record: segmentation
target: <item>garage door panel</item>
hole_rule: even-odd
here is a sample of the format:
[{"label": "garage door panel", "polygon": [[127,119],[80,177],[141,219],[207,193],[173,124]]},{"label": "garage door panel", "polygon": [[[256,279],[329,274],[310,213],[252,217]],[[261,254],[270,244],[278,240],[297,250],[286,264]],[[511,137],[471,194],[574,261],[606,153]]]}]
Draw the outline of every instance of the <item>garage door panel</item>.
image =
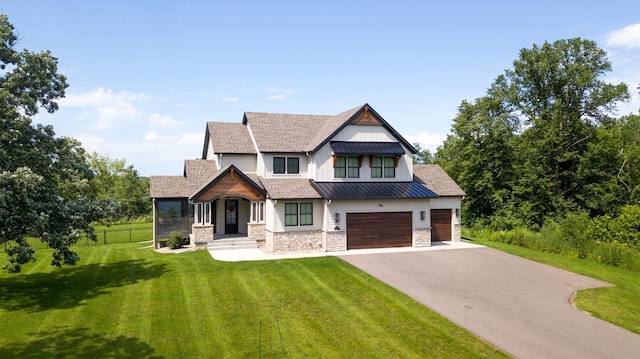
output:
[{"label": "garage door panel", "polygon": [[347,249],[378,248],[412,246],[412,212],[380,212],[378,213],[347,213]]},{"label": "garage door panel", "polygon": [[451,229],[451,219],[452,213],[451,209],[432,209],[430,213],[431,215],[431,233],[432,241],[451,241],[452,236]]}]

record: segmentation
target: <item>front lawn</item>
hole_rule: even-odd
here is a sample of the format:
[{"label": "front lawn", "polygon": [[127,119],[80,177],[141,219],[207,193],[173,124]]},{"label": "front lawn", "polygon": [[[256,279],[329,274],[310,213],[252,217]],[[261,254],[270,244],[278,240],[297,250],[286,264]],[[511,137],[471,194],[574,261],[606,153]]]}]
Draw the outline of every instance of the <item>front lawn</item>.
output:
[{"label": "front lawn", "polygon": [[[149,249],[139,249],[140,243],[75,247],[82,259],[78,266],[60,269],[49,267],[50,251],[41,249],[37,254],[39,261],[24,267],[24,272],[18,275],[0,274],[0,358],[251,358],[353,358],[500,357],[504,354],[399,292],[335,257],[240,263],[215,262],[205,250],[180,254],[158,254]],[[7,261],[3,253],[0,260]]]},{"label": "front lawn", "polygon": [[614,285],[613,287],[590,289],[578,292],[576,299],[576,303],[579,308],[590,313],[595,316],[636,333],[640,334],[640,273],[632,270],[593,262],[573,257],[569,257],[551,253],[537,251],[508,244],[478,239],[473,239],[474,243],[485,245],[496,249],[587,276],[605,281]]}]

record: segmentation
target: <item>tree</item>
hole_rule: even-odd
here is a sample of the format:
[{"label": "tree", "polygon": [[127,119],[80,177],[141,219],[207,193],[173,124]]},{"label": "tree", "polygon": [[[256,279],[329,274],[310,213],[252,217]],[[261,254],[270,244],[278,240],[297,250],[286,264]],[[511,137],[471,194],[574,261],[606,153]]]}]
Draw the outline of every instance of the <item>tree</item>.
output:
[{"label": "tree", "polygon": [[413,144],[414,148],[417,150],[417,154],[413,154],[413,163],[416,164],[429,164],[433,163],[434,159],[434,156],[429,149],[423,149],[417,142]]},{"label": "tree", "polygon": [[[578,180],[576,174],[589,142],[595,134],[595,127],[614,113],[618,102],[629,99],[628,87],[623,83],[615,85],[607,83],[600,79],[606,72],[611,71],[611,63],[607,60],[605,51],[598,48],[594,41],[576,38],[556,41],[520,51],[519,59],[514,62],[512,70],[508,70],[496,80],[494,87],[498,89],[496,93],[503,95],[514,113],[520,117],[526,129],[520,137],[519,155],[522,173],[535,173],[538,181],[521,183],[520,188],[528,192],[534,187],[536,193],[527,199],[540,209],[538,224],[542,224],[545,215],[551,213],[562,213],[576,209],[575,193],[582,184]],[[538,196],[541,192],[549,195]]]},{"label": "tree", "polygon": [[509,198],[510,186],[514,178],[513,164],[514,160],[513,143],[517,122],[504,107],[504,103],[494,97],[487,96],[478,99],[473,103],[463,101],[458,110],[458,114],[453,122],[451,133],[436,154],[436,162],[440,164],[465,191],[468,195],[463,203],[463,214],[466,223],[470,224],[479,220],[485,220],[491,218]]},{"label": "tree", "polygon": [[35,260],[33,251],[24,238],[28,235],[38,237],[54,250],[52,265],[75,264],[79,258],[69,247],[81,237],[81,232],[93,234],[90,223],[104,216],[104,207],[90,196],[89,183],[92,173],[86,161],[86,155],[79,142],[73,139],[56,137],[52,126],[32,125],[30,117],[38,113],[42,107],[51,114],[57,110],[56,99],[63,97],[67,85],[65,76],[57,73],[57,59],[48,52],[33,53],[26,50],[19,52],[14,49],[17,38],[7,16],[0,14],[0,68],[5,71],[0,77],[0,242],[12,242],[12,246],[8,251],[11,261],[4,267],[11,272],[19,272],[23,264]]},{"label": "tree", "polygon": [[558,217],[567,213],[596,207],[596,203],[587,201],[588,193],[587,188],[600,186],[612,178],[599,175],[593,161],[599,152],[593,147],[600,126],[610,120],[616,109],[616,104],[629,98],[627,87],[624,83],[615,85],[604,82],[601,77],[612,68],[605,52],[597,47],[595,42],[576,38],[535,45],[530,49],[522,49],[512,68],[496,79],[484,97],[471,104],[463,101],[453,125],[451,134],[436,154],[436,161],[449,170],[468,195],[465,206],[470,221],[489,218],[493,223],[502,222],[499,227],[510,227],[504,220],[509,217],[508,222],[534,227],[542,225],[547,217]]},{"label": "tree", "polygon": [[131,165],[126,165],[125,159],[112,159],[94,152],[90,157],[90,165],[95,175],[91,182],[98,199],[109,199],[115,202],[118,206],[119,210],[115,219],[126,218],[134,218],[151,214],[151,203],[148,197],[149,189],[149,180],[146,178],[141,178],[137,170]]}]

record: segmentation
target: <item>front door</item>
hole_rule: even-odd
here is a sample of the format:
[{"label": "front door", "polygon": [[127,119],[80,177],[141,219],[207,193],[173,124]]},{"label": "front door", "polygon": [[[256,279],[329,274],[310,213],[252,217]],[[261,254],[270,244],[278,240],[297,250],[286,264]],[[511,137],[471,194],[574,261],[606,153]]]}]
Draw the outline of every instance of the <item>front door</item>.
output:
[{"label": "front door", "polygon": [[238,200],[225,200],[225,234],[234,234],[238,233]]}]

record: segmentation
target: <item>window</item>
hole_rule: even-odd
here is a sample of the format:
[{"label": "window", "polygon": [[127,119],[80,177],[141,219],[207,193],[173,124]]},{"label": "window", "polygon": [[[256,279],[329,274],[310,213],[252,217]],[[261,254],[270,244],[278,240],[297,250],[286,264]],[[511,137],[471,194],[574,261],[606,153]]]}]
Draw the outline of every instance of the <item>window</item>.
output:
[{"label": "window", "polygon": [[297,226],[298,224],[298,204],[296,203],[286,203],[285,206],[285,226]]},{"label": "window", "polygon": [[198,203],[197,206],[196,210],[197,222],[195,223],[202,224],[211,224],[212,222],[212,207],[211,203]]},{"label": "window", "polygon": [[395,178],[395,157],[374,157],[371,163],[371,178]]},{"label": "window", "polygon": [[346,157],[342,156],[338,156],[335,160],[334,167],[334,177],[337,178],[345,178],[346,176]]},{"label": "window", "polygon": [[309,202],[305,203],[300,203],[300,225],[312,225],[313,223],[313,204]]},{"label": "window", "polygon": [[254,223],[260,223],[264,222],[264,202],[251,202],[251,222]]},{"label": "window", "polygon": [[393,157],[384,157],[384,177],[387,178],[395,178],[395,158]]},{"label": "window", "polygon": [[313,202],[304,202],[302,203],[285,203],[285,226],[302,226],[313,225]]},{"label": "window", "polygon": [[372,162],[371,163],[371,177],[374,178],[382,178],[382,158],[378,157],[374,157]]},{"label": "window", "polygon": [[298,174],[299,172],[299,159],[296,157],[288,157],[287,160],[287,173],[292,174]]},{"label": "window", "polygon": [[273,157],[273,174],[284,174],[286,173],[291,174],[299,174],[299,157]]},{"label": "window", "polygon": [[359,178],[359,170],[360,162],[358,157],[336,156],[334,164],[334,178]]},{"label": "window", "polygon": [[286,158],[284,157],[274,157],[273,160],[273,173],[276,174],[284,174],[285,172],[285,162]]}]

